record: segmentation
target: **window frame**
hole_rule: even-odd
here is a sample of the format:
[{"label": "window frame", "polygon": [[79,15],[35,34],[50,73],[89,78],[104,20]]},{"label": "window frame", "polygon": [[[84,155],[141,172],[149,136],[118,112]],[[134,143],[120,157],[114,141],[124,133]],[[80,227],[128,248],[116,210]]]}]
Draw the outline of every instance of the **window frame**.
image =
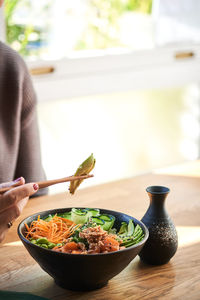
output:
[{"label": "window frame", "polygon": [[[132,90],[165,88],[178,86],[182,86],[187,84],[199,82],[200,72],[200,45],[187,45],[183,46],[173,46],[120,54],[106,54],[105,51],[103,56],[69,59],[65,58],[58,61],[39,61],[27,63],[30,70],[34,70],[40,68],[54,69],[54,72],[47,74],[33,76],[33,80],[38,96],[38,101],[50,101],[58,99],[64,99],[87,96],[94,94],[100,94],[122,92]],[[187,56],[192,53],[193,56]]]},{"label": "window frame", "polygon": [[[97,56],[74,58],[65,58],[53,61],[45,61],[39,60],[32,62],[26,61],[28,67],[31,73],[37,73],[38,69],[40,75],[33,75],[32,78],[39,102],[48,101],[54,101],[58,99],[70,99],[74,97],[82,97],[97,94],[113,93],[141,89],[167,88],[169,87],[182,86],[187,84],[199,82],[200,66],[200,44],[187,44],[183,45],[178,45],[159,47],[152,49],[136,51],[127,51],[123,53],[110,53],[106,50],[97,52]],[[5,41],[5,26],[3,18],[3,7],[0,10],[0,40]],[[186,56],[191,52],[194,56]],[[177,54],[183,54],[177,58]]]}]

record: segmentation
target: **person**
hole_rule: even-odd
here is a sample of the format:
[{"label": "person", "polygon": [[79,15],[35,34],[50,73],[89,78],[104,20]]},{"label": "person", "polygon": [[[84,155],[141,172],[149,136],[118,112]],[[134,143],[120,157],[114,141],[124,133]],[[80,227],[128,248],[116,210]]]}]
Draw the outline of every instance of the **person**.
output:
[{"label": "person", "polygon": [[[18,53],[2,42],[0,42],[0,184],[0,188],[7,186],[19,185],[11,190],[0,195],[0,243],[3,239],[8,229],[19,215],[26,204],[30,196],[39,196],[47,193],[46,189],[42,190],[38,192],[38,186],[35,181],[45,180],[45,174],[42,166],[41,159],[39,133],[37,120],[36,107],[36,97],[28,70],[25,63]],[[0,7],[4,2],[0,0]],[[25,180],[30,183],[25,183]]]},{"label": "person", "polygon": [[5,235],[8,230],[12,225],[12,222],[19,217],[30,196],[34,194],[38,191],[38,184],[36,183],[29,183],[25,184],[25,181],[23,177],[20,177],[20,178],[14,181],[1,184],[0,183],[0,188],[9,187],[11,187],[17,183],[20,186],[14,187],[8,191],[2,194],[0,194],[0,242],[2,242],[5,237]]}]

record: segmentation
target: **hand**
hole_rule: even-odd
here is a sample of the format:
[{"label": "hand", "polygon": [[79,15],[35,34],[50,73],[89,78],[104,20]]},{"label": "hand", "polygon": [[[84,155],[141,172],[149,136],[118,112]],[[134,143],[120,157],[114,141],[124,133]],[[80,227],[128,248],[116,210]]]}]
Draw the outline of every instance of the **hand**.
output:
[{"label": "hand", "polygon": [[0,195],[0,241],[1,243],[4,238],[6,233],[9,228],[9,224],[14,221],[17,217],[19,217],[30,196],[37,192],[39,186],[35,183],[31,183],[25,184],[25,181],[23,177],[20,178],[14,181],[1,184],[0,183],[0,188],[7,187],[18,184],[19,186],[15,187],[8,191],[3,194]]}]

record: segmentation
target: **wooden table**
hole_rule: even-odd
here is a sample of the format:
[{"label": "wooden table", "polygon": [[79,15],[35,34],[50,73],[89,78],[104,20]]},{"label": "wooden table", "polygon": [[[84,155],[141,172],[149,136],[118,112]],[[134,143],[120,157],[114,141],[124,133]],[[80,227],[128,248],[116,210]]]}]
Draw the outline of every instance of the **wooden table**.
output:
[{"label": "wooden table", "polygon": [[[73,197],[66,193],[42,197],[30,200],[21,217],[15,222],[14,226],[10,229],[5,241],[0,247],[0,289],[4,290],[30,292],[34,294],[57,300],[72,299],[114,300],[133,299],[200,299],[200,161],[194,163],[187,168],[182,167],[152,174],[148,174],[132,178],[79,190]],[[149,201],[145,189],[151,185],[165,185],[171,189],[166,202],[166,207],[177,228],[179,237],[179,247],[177,253],[168,264],[161,266],[152,266],[146,265],[141,262],[138,256],[133,260],[125,270],[111,280],[107,286],[101,289],[89,292],[74,292],[60,288],[54,283],[53,279],[42,270],[28,253],[20,242],[16,232],[17,226],[20,220],[33,213],[52,208],[80,206],[87,207],[95,207],[112,209],[127,213],[139,219],[141,219],[147,209]]]}]

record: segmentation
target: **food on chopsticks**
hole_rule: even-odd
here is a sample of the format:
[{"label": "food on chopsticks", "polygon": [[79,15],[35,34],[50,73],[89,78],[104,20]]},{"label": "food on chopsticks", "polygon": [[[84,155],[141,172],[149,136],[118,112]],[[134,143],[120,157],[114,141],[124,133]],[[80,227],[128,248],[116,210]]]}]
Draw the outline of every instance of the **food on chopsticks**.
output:
[{"label": "food on chopsticks", "polygon": [[[74,176],[88,175],[92,170],[94,168],[96,161],[92,153],[78,168],[75,173]],[[71,181],[70,183],[69,190],[71,194],[74,194],[76,190],[82,182],[85,179],[81,179],[79,180]]]},{"label": "food on chopsticks", "polygon": [[39,217],[28,226],[26,223],[26,238],[34,244],[44,248],[64,253],[79,254],[89,254],[106,253],[120,250],[129,247],[138,243],[145,237],[142,228],[137,224],[136,226],[131,218],[128,223],[122,221],[119,231],[114,227],[115,223],[115,216],[108,214],[101,214],[100,209],[86,208],[82,209],[72,208],[71,211],[47,216],[43,220]]}]

